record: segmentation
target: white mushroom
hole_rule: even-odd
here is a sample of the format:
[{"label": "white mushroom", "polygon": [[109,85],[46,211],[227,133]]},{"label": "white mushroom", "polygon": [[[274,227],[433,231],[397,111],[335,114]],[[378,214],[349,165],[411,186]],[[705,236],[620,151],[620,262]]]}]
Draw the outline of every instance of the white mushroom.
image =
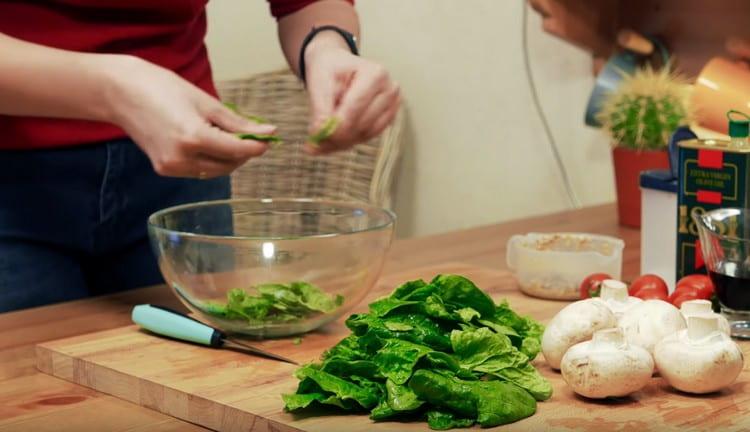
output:
[{"label": "white mushroom", "polygon": [[624,315],[624,313],[633,307],[643,302],[640,298],[628,296],[627,284],[617,280],[609,279],[602,282],[600,290],[600,297],[612,311],[618,320]]},{"label": "white mushroom", "polygon": [[600,398],[625,396],[641,389],[650,381],[654,367],[653,358],[646,350],[638,346],[628,344],[621,329],[617,328],[596,331],[591,341],[583,342],[571,347],[563,357],[561,366],[562,376],[575,393],[591,398]]},{"label": "white mushroom", "polygon": [[618,325],[623,331],[628,343],[642,347],[652,354],[655,345],[665,337],[685,328],[686,324],[684,319],[679,310],[670,303],[660,300],[646,300],[630,309],[619,320]]},{"label": "white mushroom", "polygon": [[714,312],[713,311],[711,302],[708,300],[697,299],[683,302],[681,306],[680,311],[687,322],[689,316],[715,316],[718,320],[719,330],[725,334],[730,335],[731,328],[727,319],[723,316]]},{"label": "white mushroom", "polygon": [[732,341],[730,337],[720,331],[718,318],[712,316],[689,316],[687,329],[666,337],[656,346],[654,354],[657,367],[660,373],[672,386],[681,391],[700,394],[717,391],[733,383],[742,370],[744,363],[743,355],[737,344]]},{"label": "white mushroom", "polygon": [[541,348],[544,356],[549,365],[554,369],[559,369],[561,360],[566,351],[573,345],[590,339],[596,330],[616,327],[616,320],[614,315],[604,302],[599,299],[590,298],[572,303],[561,310],[548,324],[542,338]]}]

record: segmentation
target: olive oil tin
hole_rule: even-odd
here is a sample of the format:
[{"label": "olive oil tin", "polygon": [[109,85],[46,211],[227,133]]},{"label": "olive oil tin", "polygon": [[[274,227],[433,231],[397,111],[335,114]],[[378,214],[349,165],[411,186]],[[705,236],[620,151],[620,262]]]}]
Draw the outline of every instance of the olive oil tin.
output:
[{"label": "olive oil tin", "polygon": [[[735,207],[750,208],[748,167],[750,167],[750,149],[732,147],[728,140],[702,139],[691,139],[679,142],[677,239],[676,276],[678,280],[686,275],[706,272],[696,225],[691,217],[692,211],[703,212],[723,207]],[[738,227],[727,226],[723,227],[729,234]]]}]

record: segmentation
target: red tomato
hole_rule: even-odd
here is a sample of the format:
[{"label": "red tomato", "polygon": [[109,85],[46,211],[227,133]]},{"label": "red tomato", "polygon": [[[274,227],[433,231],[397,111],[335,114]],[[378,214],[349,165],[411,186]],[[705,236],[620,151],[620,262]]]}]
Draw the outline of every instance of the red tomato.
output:
[{"label": "red tomato", "polygon": [[675,292],[696,291],[699,295],[698,299],[710,299],[714,292],[714,287],[712,281],[707,275],[699,274],[695,274],[686,276],[679,280],[676,285]]},{"label": "red tomato", "polygon": [[646,287],[639,290],[634,296],[643,300],[647,300],[654,299],[661,300],[667,302],[668,300],[668,296],[667,292],[657,287]]},{"label": "red tomato", "polygon": [[675,307],[680,308],[682,303],[689,300],[704,299],[700,296],[698,291],[692,291],[685,290],[681,291],[676,291],[672,293],[669,298],[669,302],[673,304]]},{"label": "red tomato", "polygon": [[651,274],[647,274],[637,277],[630,285],[628,291],[630,296],[641,297],[637,294],[640,290],[647,289],[655,290],[663,292],[665,298],[668,294],[668,288],[666,283],[663,279],[656,275]]},{"label": "red tomato", "polygon": [[610,275],[602,273],[596,273],[590,275],[584,279],[581,283],[580,288],[580,298],[584,299],[592,297],[598,297],[600,292],[600,287],[603,280],[612,279]]}]

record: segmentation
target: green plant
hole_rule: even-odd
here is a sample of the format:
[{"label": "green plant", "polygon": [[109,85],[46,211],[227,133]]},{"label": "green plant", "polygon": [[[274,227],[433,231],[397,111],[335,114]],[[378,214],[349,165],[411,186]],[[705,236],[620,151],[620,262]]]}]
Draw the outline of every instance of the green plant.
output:
[{"label": "green plant", "polygon": [[552,386],[530,363],[539,352],[543,326],[529,317],[518,316],[505,301],[498,304],[469,280],[457,275],[439,275],[429,283],[419,280],[408,282],[395,289],[391,295],[369,304],[369,312],[350,316],[345,323],[352,333],[322,355],[321,362],[307,364],[296,371],[295,375],[300,381],[296,393],[282,395],[287,411],[294,411],[317,405],[335,406],[344,411],[359,412],[368,411],[372,420],[427,420],[429,428],[441,430],[478,424],[485,427],[509,423],[532,415],[536,410],[536,402],[550,399]]},{"label": "green plant", "polygon": [[612,139],[613,145],[638,150],[658,150],[666,147],[670,136],[677,127],[689,123],[692,117],[688,99],[688,87],[685,79],[667,67],[657,71],[649,66],[638,69],[634,74],[625,76],[620,86],[606,97],[601,111],[597,117]]}]

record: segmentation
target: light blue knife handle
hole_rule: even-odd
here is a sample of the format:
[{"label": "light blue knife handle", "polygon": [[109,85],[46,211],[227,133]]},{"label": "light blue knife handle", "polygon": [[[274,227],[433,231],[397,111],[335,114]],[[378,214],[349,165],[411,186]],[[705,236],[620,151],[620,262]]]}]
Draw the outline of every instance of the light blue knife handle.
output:
[{"label": "light blue knife handle", "polygon": [[131,315],[132,321],[144,328],[155,333],[172,338],[210,346],[216,346],[221,344],[216,330],[210,326],[206,325],[184,315],[147,304],[142,304],[134,307]]}]

